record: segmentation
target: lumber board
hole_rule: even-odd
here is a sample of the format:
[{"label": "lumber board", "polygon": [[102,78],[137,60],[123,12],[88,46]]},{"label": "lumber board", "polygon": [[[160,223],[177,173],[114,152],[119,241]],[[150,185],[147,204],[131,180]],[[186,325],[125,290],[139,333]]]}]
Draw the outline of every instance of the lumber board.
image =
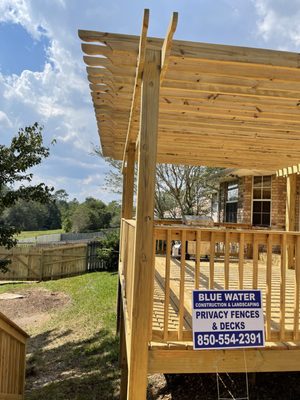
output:
[{"label": "lumber board", "polygon": [[123,170],[125,165],[129,145],[132,141],[135,142],[134,138],[132,138],[133,132],[132,123],[133,125],[133,120],[137,114],[137,107],[139,103],[140,99],[141,91],[142,75],[144,70],[145,59],[146,55],[146,50],[147,34],[149,22],[149,10],[145,8],[144,14],[141,34],[139,44],[139,52],[136,69],[135,80],[133,91],[131,108],[130,109],[130,113],[126,138],[124,149],[123,160]]},{"label": "lumber board", "polygon": [[[290,350],[280,349],[264,349],[260,350],[256,349],[240,350],[223,350],[197,351],[189,350],[149,349],[149,373],[208,373],[225,372],[229,373],[242,372],[252,372],[267,372],[290,371],[299,371],[300,367],[300,349]],[[245,365],[245,358],[246,362],[247,368]]]},{"label": "lumber board", "polygon": [[83,30],[79,31],[87,70],[87,76],[95,109],[99,135],[105,156],[123,160],[127,152],[129,142],[137,140],[139,129],[140,99],[140,78],[143,67],[143,55],[146,48],[161,52],[161,92],[159,102],[159,119],[157,160],[164,163],[187,164],[255,169],[266,169],[281,176],[300,172],[299,164],[300,158],[300,57],[297,53],[177,40],[172,40],[177,24],[177,14],[174,14],[165,39],[146,37],[148,21],[144,22],[141,36]]},{"label": "lumber board", "polygon": [[161,68],[160,83],[162,84],[163,81],[165,77],[168,67],[171,50],[172,42],[174,33],[175,33],[178,21],[178,12],[173,12],[171,20],[168,29],[167,34],[163,43],[161,53],[162,51],[161,60]]}]

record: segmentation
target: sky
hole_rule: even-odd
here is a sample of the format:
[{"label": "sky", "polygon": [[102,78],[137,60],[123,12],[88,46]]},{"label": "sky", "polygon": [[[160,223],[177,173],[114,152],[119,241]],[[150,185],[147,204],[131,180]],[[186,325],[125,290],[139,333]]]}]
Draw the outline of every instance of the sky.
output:
[{"label": "sky", "polygon": [[[300,52],[300,0],[109,0],[0,0],[0,143],[7,145],[20,128],[38,122],[44,126],[44,141],[50,148],[51,153],[50,157],[34,169],[34,183],[43,182],[58,189],[65,189],[70,197],[83,201],[89,195],[107,202],[120,198],[105,188],[105,176],[110,168],[106,162],[93,154],[94,145],[99,145],[97,129],[77,31],[81,29],[133,34],[140,34],[143,12],[144,8],[150,8],[150,24],[147,36],[164,37],[173,11],[179,11],[179,20],[174,39],[285,50]],[[50,145],[54,138],[56,144]]]}]

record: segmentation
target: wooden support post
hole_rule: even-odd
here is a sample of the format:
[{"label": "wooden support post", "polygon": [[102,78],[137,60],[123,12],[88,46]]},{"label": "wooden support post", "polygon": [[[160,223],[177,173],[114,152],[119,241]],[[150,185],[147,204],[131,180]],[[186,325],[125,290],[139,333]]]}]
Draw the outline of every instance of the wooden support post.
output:
[{"label": "wooden support post", "polygon": [[123,304],[122,297],[120,297],[120,344],[119,363],[121,370],[120,396],[120,400],[126,400],[127,398],[127,394],[128,374],[127,351],[126,348],[126,338],[125,325],[123,309]]},{"label": "wooden support post", "polygon": [[129,146],[127,158],[127,165],[124,169],[123,176],[123,188],[122,211],[122,217],[126,219],[131,219],[133,216],[133,209],[134,187],[135,163],[135,144],[131,143]]},{"label": "wooden support post", "polygon": [[152,287],[151,283],[154,277],[153,242],[155,173],[156,167],[157,139],[159,103],[160,69],[161,55],[160,51],[147,49],[143,75],[142,90],[140,138],[138,152],[138,176],[135,248],[133,295],[134,301],[132,307],[131,352],[129,365],[128,388],[128,400],[140,400],[146,398],[148,363],[149,319],[151,315],[151,303],[153,299]]},{"label": "wooden support post", "polygon": [[[296,206],[296,189],[297,175],[293,174],[287,176],[287,184],[286,207],[286,231],[295,231]],[[294,245],[288,245],[287,250],[287,258],[288,268],[294,268]]]},{"label": "wooden support post", "polygon": [[133,128],[134,122],[134,118],[137,112],[137,105],[139,104],[142,78],[144,67],[146,53],[147,35],[148,28],[149,22],[149,9],[145,9],[144,12],[142,28],[139,45],[139,51],[136,70],[135,82],[129,120],[123,157],[123,170],[124,172],[125,163],[128,149],[131,143],[135,143],[136,139],[134,136]]}]

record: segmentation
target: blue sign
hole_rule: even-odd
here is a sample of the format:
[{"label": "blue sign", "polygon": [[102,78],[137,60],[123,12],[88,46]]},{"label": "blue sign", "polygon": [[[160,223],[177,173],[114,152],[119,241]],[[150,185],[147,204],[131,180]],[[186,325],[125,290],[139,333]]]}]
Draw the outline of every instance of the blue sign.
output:
[{"label": "blue sign", "polygon": [[193,323],[193,335],[194,349],[213,349],[236,348],[263,347],[265,339],[264,334],[264,323],[261,290],[193,290],[193,297],[192,311]]}]

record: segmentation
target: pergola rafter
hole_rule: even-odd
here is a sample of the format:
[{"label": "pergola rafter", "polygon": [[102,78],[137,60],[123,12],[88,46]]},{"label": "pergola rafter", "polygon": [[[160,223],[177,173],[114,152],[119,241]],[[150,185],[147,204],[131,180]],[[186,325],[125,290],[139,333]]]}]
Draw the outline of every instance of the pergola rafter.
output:
[{"label": "pergola rafter", "polygon": [[78,32],[83,41],[82,48],[85,54],[84,60],[88,65],[87,71],[104,155],[117,159],[124,160],[130,143],[135,142],[139,131],[140,91],[145,49],[161,50],[162,56],[161,86],[159,104],[158,148],[157,161],[162,162],[256,169],[263,169],[284,176],[283,169],[300,163],[300,56],[295,53],[173,40],[177,22],[177,13],[173,15],[165,40],[147,37],[148,14],[145,12],[141,37],[126,35],[84,31]]}]

